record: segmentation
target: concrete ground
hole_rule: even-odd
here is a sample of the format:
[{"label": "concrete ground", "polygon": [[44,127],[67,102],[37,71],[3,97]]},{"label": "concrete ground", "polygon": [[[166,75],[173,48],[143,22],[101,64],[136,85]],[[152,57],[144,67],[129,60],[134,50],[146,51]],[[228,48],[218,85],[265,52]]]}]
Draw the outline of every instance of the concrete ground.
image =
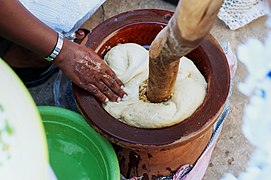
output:
[{"label": "concrete ground", "polygon": [[[231,111],[225,123],[217,145],[212,156],[212,158],[204,178],[206,180],[216,180],[221,178],[226,173],[232,173],[235,175],[244,170],[248,161],[253,148],[244,137],[241,130],[242,120],[243,108],[248,102],[247,98],[238,91],[237,84],[245,78],[246,74],[246,69],[242,63],[238,61],[238,68],[233,83],[233,93],[230,99],[231,103]],[[122,12],[138,9],[161,9],[173,11],[176,7],[161,0],[136,0],[132,1],[126,0],[108,0],[83,26],[84,27],[91,30],[98,24],[111,17]],[[267,29],[264,24],[267,17],[263,17],[254,21],[248,25],[236,31],[232,31],[221,21],[217,19],[211,33],[219,42],[224,41],[229,41],[234,52],[235,52],[237,46],[245,42],[249,36],[258,39],[263,39]],[[54,105],[53,92],[53,83],[57,75],[54,75],[44,84],[34,88],[29,89],[35,100],[38,105]],[[63,88],[61,92],[65,94]],[[67,107],[65,103],[64,103],[63,107]],[[64,98],[62,102],[65,102]]]}]

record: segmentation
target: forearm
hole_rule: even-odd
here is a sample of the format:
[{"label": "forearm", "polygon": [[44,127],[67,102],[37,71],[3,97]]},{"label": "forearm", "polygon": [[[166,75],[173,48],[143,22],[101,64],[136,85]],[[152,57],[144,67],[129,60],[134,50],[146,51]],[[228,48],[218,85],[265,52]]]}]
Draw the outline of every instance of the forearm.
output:
[{"label": "forearm", "polygon": [[14,42],[38,54],[42,57],[48,56],[52,51],[56,43],[57,39],[57,33],[53,30],[40,21],[34,16],[17,0],[0,0],[0,36],[4,37],[9,40]]},{"label": "forearm", "polygon": [[[125,93],[122,89],[123,83],[117,78],[115,74],[93,50],[80,45],[65,39],[64,40],[63,47],[58,55],[53,61],[54,64],[58,66],[67,77],[80,87],[90,92],[100,100],[105,103],[109,100],[114,101],[118,101],[123,97]],[[38,54],[42,57],[46,57],[52,53],[57,41],[57,33],[53,30],[41,22],[26,9],[24,7],[18,0],[0,0],[0,36],[2,36]]]}]

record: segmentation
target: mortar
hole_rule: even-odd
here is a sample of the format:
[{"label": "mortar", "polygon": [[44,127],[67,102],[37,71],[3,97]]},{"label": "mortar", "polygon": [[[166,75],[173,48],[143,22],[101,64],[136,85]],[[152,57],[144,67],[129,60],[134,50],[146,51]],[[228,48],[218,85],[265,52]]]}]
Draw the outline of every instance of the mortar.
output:
[{"label": "mortar", "polygon": [[[106,112],[99,101],[89,93],[75,85],[73,87],[74,94],[78,107],[87,120],[90,125],[114,144],[118,157],[122,174],[127,178],[135,176],[142,176],[146,179],[154,179],[161,176],[167,176],[173,174],[181,165],[188,164],[194,164],[206,147],[210,139],[212,132],[212,127],[221,113],[228,95],[230,84],[230,74],[227,61],[222,49],[212,35],[208,35],[197,48],[187,55],[194,63],[204,76],[208,84],[207,89],[207,94],[203,103],[190,117],[180,123],[170,127],[155,129],[148,129],[132,127],[119,121]],[[85,45],[93,49],[102,57],[104,56],[109,49],[118,44],[132,42],[148,47],[161,29],[165,26],[173,14],[172,12],[161,10],[146,9],[127,12],[113,17],[105,21],[98,26],[91,32]]]}]

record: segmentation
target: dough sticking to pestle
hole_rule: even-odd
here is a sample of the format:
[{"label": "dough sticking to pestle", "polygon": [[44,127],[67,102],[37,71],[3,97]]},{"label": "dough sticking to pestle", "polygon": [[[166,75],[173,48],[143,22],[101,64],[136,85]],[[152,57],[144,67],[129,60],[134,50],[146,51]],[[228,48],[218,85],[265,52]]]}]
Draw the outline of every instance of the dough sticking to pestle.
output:
[{"label": "dough sticking to pestle", "polygon": [[120,102],[110,102],[106,105],[104,105],[104,109],[115,118],[129,125],[142,128],[159,128],[171,126],[180,122],[192,115],[202,103],[206,95],[207,84],[203,76],[191,60],[185,57],[181,58],[179,68],[178,74],[172,97],[168,101],[160,103],[151,103],[147,100],[145,95],[146,89],[146,81],[148,78],[148,66],[149,56],[148,51],[141,46],[133,43],[127,43],[125,44],[121,44],[114,47],[105,55],[105,60],[109,66],[113,69],[118,77],[125,85],[125,91],[127,92],[128,96]]}]

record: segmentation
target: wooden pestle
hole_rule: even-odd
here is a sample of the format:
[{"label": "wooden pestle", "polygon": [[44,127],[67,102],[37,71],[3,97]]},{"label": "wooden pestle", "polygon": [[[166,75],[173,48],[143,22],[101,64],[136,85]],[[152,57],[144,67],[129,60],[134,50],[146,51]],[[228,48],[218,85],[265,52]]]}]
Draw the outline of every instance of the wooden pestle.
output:
[{"label": "wooden pestle", "polygon": [[179,59],[196,48],[209,32],[216,18],[216,16],[224,0],[180,0],[173,16],[166,27],[160,32],[152,43],[149,50],[149,73],[147,91],[147,97],[150,102],[156,103],[168,100],[171,97],[173,88],[174,87],[178,71]]}]

